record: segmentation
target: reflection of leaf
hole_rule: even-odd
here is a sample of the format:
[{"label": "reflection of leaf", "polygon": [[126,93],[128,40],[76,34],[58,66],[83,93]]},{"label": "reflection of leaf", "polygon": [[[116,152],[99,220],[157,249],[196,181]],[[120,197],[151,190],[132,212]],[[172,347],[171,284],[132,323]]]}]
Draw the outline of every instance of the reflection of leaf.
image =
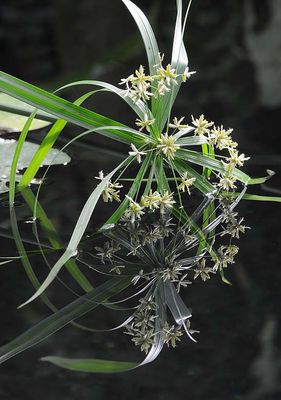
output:
[{"label": "reflection of leaf", "polygon": [[0,180],[0,193],[3,193],[8,192],[8,188],[5,182]]},{"label": "reflection of leaf", "polygon": [[88,313],[115,295],[127,288],[131,282],[132,276],[127,276],[123,277],[113,278],[92,290],[88,293],[79,297],[74,301],[38,323],[28,330],[7,344],[0,348],[0,364],[29,348],[35,345],[61,329],[78,318]]},{"label": "reflection of leaf", "polygon": [[[14,153],[17,145],[17,141],[13,140],[5,140],[0,137],[0,194],[8,191],[6,184],[9,179],[10,171]],[[35,153],[39,147],[39,145],[29,142],[25,142],[21,153],[19,159],[18,166],[18,170],[28,167]],[[61,152],[57,149],[51,149],[47,155],[41,165],[62,164],[66,164],[70,162],[70,157],[65,153]],[[21,175],[17,173],[16,177],[16,181],[19,181],[21,179]]]},{"label": "reflection of leaf", "polygon": [[52,356],[48,356],[41,359],[43,361],[47,361],[55,365],[71,370],[82,372],[108,373],[123,372],[132,369],[137,368],[138,364],[132,362],[112,361],[97,359],[73,359],[61,357]]},{"label": "reflection of leaf", "polygon": [[[15,132],[19,132],[22,130],[25,123],[29,115],[34,111],[34,107],[33,107],[10,96],[4,93],[0,93],[0,131]],[[40,110],[37,116],[38,119],[34,119],[31,126],[30,130],[38,129],[42,128],[50,124],[49,120],[54,118],[45,113]],[[42,120],[38,118],[42,116]]]}]

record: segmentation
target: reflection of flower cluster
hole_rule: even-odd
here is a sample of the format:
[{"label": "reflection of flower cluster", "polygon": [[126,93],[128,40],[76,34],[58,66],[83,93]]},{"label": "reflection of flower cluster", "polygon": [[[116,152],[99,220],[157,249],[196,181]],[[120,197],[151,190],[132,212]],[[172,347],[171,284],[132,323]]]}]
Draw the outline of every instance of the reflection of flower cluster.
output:
[{"label": "reflection of flower cluster", "polygon": [[[108,239],[102,247],[96,247],[97,253],[103,264],[103,273],[132,275],[131,282],[135,292],[130,298],[138,298],[138,305],[134,306],[135,312],[119,327],[126,326],[125,333],[131,336],[134,343],[150,357],[155,358],[165,344],[174,347],[181,338],[184,332],[193,340],[194,331],[190,327],[191,312],[184,303],[180,295],[181,289],[186,287],[199,277],[203,281],[210,279],[211,275],[218,273],[223,276],[223,270],[229,265],[234,263],[234,258],[238,251],[238,246],[232,243],[233,238],[239,238],[239,234],[245,232],[246,227],[240,224],[244,219],[237,217],[237,213],[233,211],[238,201],[222,198],[216,201],[211,197],[204,200],[185,223],[180,223],[172,218],[169,208],[165,208],[165,212],[160,212],[158,205],[154,208],[154,201],[159,201],[160,195],[156,192],[151,192],[148,199],[142,199],[148,205],[142,208],[138,218],[125,214],[123,221],[111,229],[106,230],[105,234]],[[204,210],[211,205],[215,207],[209,223],[198,225],[198,219],[204,217]],[[228,233],[230,239],[227,243],[222,242]],[[140,206],[132,203],[131,207]]]}]

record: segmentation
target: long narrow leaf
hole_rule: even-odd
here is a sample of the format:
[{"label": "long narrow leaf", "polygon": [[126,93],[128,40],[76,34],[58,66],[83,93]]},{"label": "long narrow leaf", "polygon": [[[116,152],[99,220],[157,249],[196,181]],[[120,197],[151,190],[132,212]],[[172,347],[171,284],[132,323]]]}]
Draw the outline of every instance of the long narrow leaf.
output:
[{"label": "long narrow leaf", "polygon": [[138,27],[142,37],[145,47],[149,64],[150,74],[153,75],[155,74],[155,67],[159,62],[159,52],[157,43],[152,29],[150,24],[145,15],[134,3],[129,0],[122,0],[130,12],[136,23]]},{"label": "long narrow leaf", "polygon": [[[257,201],[274,202],[281,203],[281,197],[275,196],[265,196],[261,195],[251,194],[247,193],[249,194],[244,194],[242,198],[244,200]],[[221,196],[234,198],[239,197],[240,193],[236,192],[237,193],[233,193],[223,192]]]},{"label": "long narrow leaf", "polygon": [[[173,45],[172,58],[171,63],[173,68],[175,68],[177,74],[181,76],[184,72],[188,66],[188,58],[183,39],[184,34],[182,6],[182,0],[176,0],[177,6],[177,15],[175,27],[174,40]],[[181,86],[181,79],[179,79],[177,85],[173,85],[172,90],[166,94],[163,100],[162,110],[162,114],[161,129],[163,129],[168,119],[175,100]],[[190,8],[191,0],[188,5],[186,16],[187,17]]]},{"label": "long narrow leaf", "polygon": [[189,137],[181,138],[176,141],[176,143],[180,145],[181,147],[186,146],[201,145],[205,143],[207,143],[207,138],[203,136],[191,136]]},{"label": "long narrow leaf", "polygon": [[21,352],[37,344],[64,327],[71,322],[87,313],[116,294],[120,292],[130,285],[131,281],[131,277],[124,277],[114,278],[88,293],[82,296],[73,302],[64,307],[54,314],[48,317],[9,343],[0,348],[0,364],[3,363]]},{"label": "long narrow leaf", "polygon": [[208,181],[206,177],[201,175],[191,167],[190,166],[186,161],[179,159],[176,157],[173,163],[175,168],[179,174],[184,175],[182,174],[186,173],[188,178],[197,178],[194,182],[194,186],[203,193],[205,194],[212,193],[215,191],[215,187]]},{"label": "long narrow leaf", "polygon": [[17,166],[20,156],[21,152],[23,146],[33,120],[36,114],[36,109],[30,116],[26,122],[19,138],[14,155],[12,162],[9,181],[9,204],[11,209],[14,205],[15,191],[15,182],[16,178]]},{"label": "long narrow leaf", "polygon": [[81,81],[78,81],[65,85],[60,88],[60,90],[64,90],[65,89],[73,86],[88,85],[101,87],[105,89],[109,92],[117,95],[128,104],[137,115],[142,119],[144,119],[144,115],[146,114],[146,108],[143,102],[144,101],[139,100],[135,102],[127,95],[127,91],[119,88],[113,85],[106,82],[93,80],[85,80]]},{"label": "long narrow leaf", "polygon": [[83,208],[77,222],[66,250],[51,270],[47,277],[44,281],[41,286],[31,298],[20,306],[21,307],[26,305],[41,295],[52,282],[55,278],[61,269],[69,259],[75,255],[78,246],[84,234],[96,205],[103,191],[114,174],[124,166],[126,165],[130,158],[128,158],[119,165],[110,173],[104,178],[91,194]]},{"label": "long narrow leaf", "polygon": [[[221,161],[217,160],[212,157],[210,157],[201,153],[189,150],[184,149],[182,150],[178,150],[177,155],[179,159],[185,160],[198,165],[220,172],[224,173],[225,169]],[[232,175],[237,179],[246,184],[250,184],[251,178],[246,174],[236,168],[234,168],[232,172]]]},{"label": "long narrow leaf", "polygon": [[[35,213],[34,216],[39,222],[53,248],[57,250],[64,248],[64,244],[59,237],[57,232],[53,224],[46,214],[44,210],[40,204],[35,197],[30,188],[26,187],[21,193],[22,196],[31,210],[31,211]],[[65,265],[68,272],[85,292],[92,290],[92,286],[88,280],[81,271],[73,259],[69,259]]]},{"label": "long narrow leaf", "polygon": [[[43,162],[49,151],[55,143],[58,137],[64,128],[67,123],[68,122],[59,118],[49,131],[31,161],[21,180],[18,185],[18,189],[20,190],[24,187],[28,186],[29,184],[35,176]],[[74,104],[80,105],[95,92],[89,92],[82,96],[77,99]]]},{"label": "long narrow leaf", "polygon": [[133,143],[138,145],[143,143],[142,136],[134,137],[121,129],[127,126],[118,122],[88,110],[80,106],[74,104],[53,94],[46,91],[3,72],[0,72],[0,90],[10,95],[35,107],[45,111],[59,118],[64,119],[79,126],[89,129],[98,127],[115,126],[119,126],[120,130],[110,131],[103,130],[104,135],[109,134],[117,140],[129,144]]},{"label": "long narrow leaf", "polygon": [[[26,103],[18,100],[4,93],[0,93],[0,110],[5,112],[22,116],[29,117],[32,112],[34,111],[34,107],[32,107]],[[56,119],[54,116],[43,111],[37,111],[36,114],[36,119],[43,121],[49,122],[51,123],[55,121]]]}]

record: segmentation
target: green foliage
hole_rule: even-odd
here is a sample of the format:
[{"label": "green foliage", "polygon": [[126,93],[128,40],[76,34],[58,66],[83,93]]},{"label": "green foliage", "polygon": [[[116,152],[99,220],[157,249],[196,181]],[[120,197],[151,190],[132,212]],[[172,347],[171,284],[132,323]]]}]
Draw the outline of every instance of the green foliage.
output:
[{"label": "green foliage", "polygon": [[[163,67],[164,58],[159,52],[155,36],[147,18],[139,8],[129,0],[123,0],[139,28],[146,50],[149,72],[147,76],[142,65],[131,75],[120,82],[125,89],[100,81],[86,81],[74,82],[62,87],[58,91],[75,86],[94,86],[97,90],[88,92],[73,102],[0,71],[0,90],[18,100],[14,106],[2,104],[2,109],[25,115],[33,111],[24,124],[13,157],[10,173],[9,199],[16,243],[21,254],[26,272],[36,291],[22,306],[26,305],[40,296],[54,313],[31,329],[0,349],[0,362],[4,362],[15,355],[36,344],[99,305],[105,305],[106,301],[132,284],[134,274],[115,277],[94,289],[73,260],[100,197],[106,202],[116,201],[120,203],[103,228],[111,224],[117,224],[122,217],[134,223],[146,213],[159,210],[162,216],[171,209],[180,226],[190,229],[197,247],[195,260],[206,253],[220,270],[222,279],[227,282],[221,265],[223,257],[233,262],[234,246],[228,246],[227,251],[232,253],[223,253],[224,246],[221,247],[221,254],[213,248],[216,228],[224,217],[217,216],[214,202],[229,199],[228,210],[230,214],[241,199],[281,202],[280,198],[245,194],[246,186],[264,183],[270,177],[252,178],[240,170],[247,158],[236,150],[237,144],[231,138],[232,130],[217,126],[202,115],[198,119],[192,116],[191,123],[185,125],[182,118],[172,118],[172,108],[181,85],[189,80],[193,72],[189,70],[187,54],[183,39],[190,1],[184,14],[182,0],[176,0],[177,10],[171,61]],[[23,197],[48,234],[49,241],[55,250],[61,249],[63,245],[50,221],[28,187],[68,122],[87,130],[80,135],[99,134],[131,146],[128,156],[105,177],[101,171],[98,178],[100,182],[90,195],[80,214],[68,244],[44,281],[40,283],[33,270],[18,233],[13,207],[16,191],[20,191]],[[82,107],[83,102],[100,90],[115,94],[137,114],[136,129]],[[64,308],[57,310],[49,300],[45,292],[64,266],[86,293]],[[94,372],[118,372],[133,368],[136,364],[113,361],[81,359],[75,360],[50,356],[43,359],[59,366],[77,371]],[[45,136],[18,184],[17,171],[28,133],[33,126],[36,118],[54,122]],[[140,165],[125,198],[120,198],[121,185],[118,181],[128,166],[136,160]],[[166,295],[167,306],[177,315],[177,305],[183,306],[170,285],[163,284],[157,293],[158,302]],[[205,199],[193,216],[189,216],[184,204],[187,198],[195,192]],[[145,362],[151,362],[159,353],[163,345],[161,334],[155,332],[152,349]],[[207,280],[211,271],[202,261],[196,270],[196,277],[200,276]],[[240,220],[232,237],[239,237],[239,233],[245,229]],[[180,318],[187,333],[191,334],[185,323],[186,318]],[[11,262],[5,259],[0,265]],[[178,336],[173,336],[174,344]],[[232,214],[232,221],[237,222]]]}]

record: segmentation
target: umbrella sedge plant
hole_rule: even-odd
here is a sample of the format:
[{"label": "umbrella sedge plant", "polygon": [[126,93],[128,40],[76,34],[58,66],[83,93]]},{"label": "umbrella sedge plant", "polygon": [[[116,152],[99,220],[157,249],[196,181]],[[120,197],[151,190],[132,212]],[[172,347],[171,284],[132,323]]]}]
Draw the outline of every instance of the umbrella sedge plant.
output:
[{"label": "umbrella sedge plant", "polygon": [[[30,331],[1,349],[1,362],[39,341],[85,313],[90,306],[101,304],[133,283],[141,273],[123,275],[120,268],[114,277],[96,289],[92,287],[73,260],[93,214],[98,201],[116,203],[116,210],[104,224],[104,229],[109,226],[118,225],[121,220],[132,226],[139,225],[148,214],[159,214],[160,219],[166,220],[168,215],[173,215],[181,229],[185,226],[185,233],[194,237],[192,244],[196,249],[192,265],[196,275],[208,279],[210,272],[218,271],[225,282],[224,266],[232,262],[237,250],[232,244],[215,249],[214,242],[218,225],[225,221],[223,235],[228,234],[232,238],[239,238],[246,228],[233,210],[240,200],[265,200],[281,202],[281,198],[260,196],[246,193],[247,187],[265,182],[273,174],[260,178],[252,178],[240,170],[249,157],[239,152],[233,129],[206,118],[203,114],[182,116],[173,114],[173,104],[182,85],[187,85],[195,72],[190,69],[184,42],[184,33],[191,3],[183,4],[182,0],[175,1],[177,11],[171,57],[161,53],[151,26],[143,12],[131,0],[122,0],[134,19],[142,37],[147,55],[147,64],[140,65],[127,77],[119,79],[118,85],[92,80],[73,82],[62,87],[54,94],[0,71],[0,90],[9,95],[35,108],[22,130],[14,156],[10,174],[9,197],[10,207],[13,211],[15,192],[21,192],[24,197],[46,155],[53,146],[67,124],[74,124],[85,130],[80,136],[97,133],[125,144],[129,147],[127,157],[109,173],[100,172],[96,177],[98,183],[83,207],[66,249],[57,261],[41,285],[36,282],[34,295],[20,306],[25,306],[43,294],[65,265],[86,294],[65,308],[58,311]],[[135,127],[131,127],[85,108],[83,102],[100,90],[115,94],[136,113]],[[18,185],[15,180],[19,157],[33,120],[39,110],[50,121],[54,121]],[[132,368],[136,365],[97,360],[69,361],[48,360],[68,368],[96,372],[110,372]],[[149,341],[151,348],[144,345],[143,349],[148,351],[146,362],[152,361],[164,345],[164,330],[156,324],[153,329],[159,333],[153,334]],[[94,88],[72,103],[61,97],[57,93],[77,85]],[[174,296],[173,281],[170,274],[167,284],[154,285],[154,306],[166,294],[170,300]],[[130,188],[124,193],[122,177],[125,170],[133,163],[138,169],[135,177],[127,180]],[[203,202],[198,211],[192,214],[186,205],[186,199],[203,196]],[[183,316],[178,318],[188,335],[192,335],[186,322],[190,316],[186,308]],[[214,263],[213,270],[206,266],[205,254]],[[35,217],[38,201],[32,202]],[[48,323],[53,321],[55,327],[51,333]],[[171,311],[171,300],[164,303]],[[175,337],[167,342],[172,344],[178,341]],[[165,319],[165,310],[161,308],[161,315]],[[216,202],[220,203],[218,216]],[[179,245],[176,240],[174,248]]]}]

